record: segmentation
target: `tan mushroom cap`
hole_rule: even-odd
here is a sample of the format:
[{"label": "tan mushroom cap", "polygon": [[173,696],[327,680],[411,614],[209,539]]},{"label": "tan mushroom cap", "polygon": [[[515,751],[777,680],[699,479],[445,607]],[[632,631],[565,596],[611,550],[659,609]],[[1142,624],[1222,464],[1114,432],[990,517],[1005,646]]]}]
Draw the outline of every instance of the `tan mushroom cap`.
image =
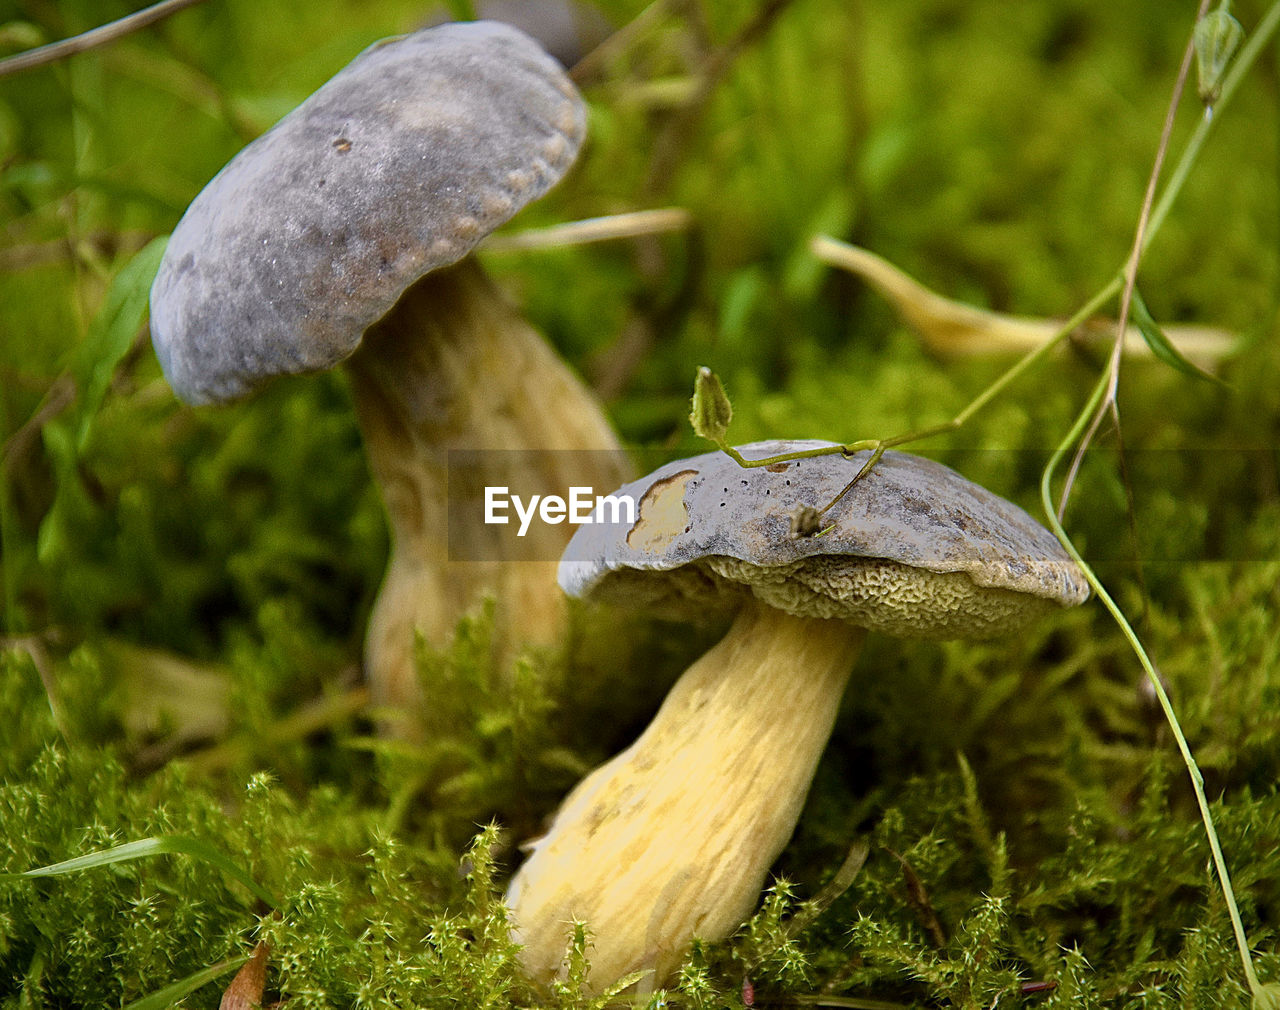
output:
[{"label": "tan mushroom cap", "polygon": [[[560,584],[570,595],[614,602],[629,601],[686,613],[692,603],[748,594],[792,615],[838,619],[900,637],[985,638],[1010,633],[1053,610],[1081,603],[1090,593],[1083,574],[1050,533],[1023,510],[936,462],[904,453],[889,452],[822,520],[831,529],[819,536],[793,537],[791,521],[801,507],[821,508],[833,499],[861,468],[868,454],[822,456],[744,470],[722,453],[716,452],[672,463],[614,493],[637,502],[634,524],[596,522],[579,528],[560,565]],[[740,447],[743,455],[752,460],[832,444],[813,441],[772,441]]]}]

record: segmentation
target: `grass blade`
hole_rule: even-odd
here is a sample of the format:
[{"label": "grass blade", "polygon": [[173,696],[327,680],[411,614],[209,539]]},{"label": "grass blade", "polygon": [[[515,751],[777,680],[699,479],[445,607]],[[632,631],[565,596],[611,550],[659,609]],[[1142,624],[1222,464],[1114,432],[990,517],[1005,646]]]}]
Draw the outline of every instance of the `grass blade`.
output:
[{"label": "grass blade", "polygon": [[116,366],[126,354],[147,312],[150,287],[167,243],[167,236],[153,240],[136,254],[113,278],[98,312],[90,324],[84,341],[78,349],[72,367],[81,394],[76,435],[77,448],[83,450],[93,420],[109,386]]},{"label": "grass blade", "polygon": [[239,967],[249,960],[248,954],[222,961],[200,970],[157,991],[126,1005],[122,1010],[166,1010],[178,1001],[217,978]]},{"label": "grass blade", "polygon": [[1155,320],[1136,287],[1132,293],[1131,309],[1133,321],[1154,356],[1162,362],[1185,374],[1225,386],[1221,379],[1190,361],[1174,344]]},{"label": "grass blade", "polygon": [[123,862],[163,855],[184,855],[203,860],[219,869],[242,885],[256,897],[272,907],[280,905],[278,899],[254,880],[247,871],[219,849],[209,843],[187,836],[172,835],[147,838],[92,852],[63,861],[25,871],[0,874],[0,880],[61,876]]}]

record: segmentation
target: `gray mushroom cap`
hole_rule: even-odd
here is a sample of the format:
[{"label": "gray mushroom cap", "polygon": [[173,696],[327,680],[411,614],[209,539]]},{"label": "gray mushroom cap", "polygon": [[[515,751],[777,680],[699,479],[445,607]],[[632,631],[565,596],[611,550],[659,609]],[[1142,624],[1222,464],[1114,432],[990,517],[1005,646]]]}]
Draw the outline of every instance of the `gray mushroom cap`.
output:
[{"label": "gray mushroom cap", "polygon": [[[636,502],[634,522],[612,522],[614,505],[606,503],[573,536],[559,566],[559,582],[568,595],[612,602],[640,602],[661,610],[688,610],[721,597],[739,598],[747,593],[792,614],[841,619],[902,637],[981,638],[1010,632],[1048,611],[1081,603],[1090,593],[1083,574],[1050,533],[1023,510],[938,463],[910,454],[889,452],[822,520],[833,529],[819,536],[794,537],[791,518],[804,506],[820,508],[832,500],[861,468],[869,454],[819,456],[753,469],[742,468],[722,452],[714,452],[668,464],[612,494]],[[819,441],[769,441],[740,447],[751,460],[833,444]]]},{"label": "gray mushroom cap", "polygon": [[179,397],[196,404],[239,398],[274,375],[323,370],[353,353],[367,327],[387,313],[415,279],[463,258],[490,232],[556,183],[574,161],[585,131],[585,106],[560,66],[520,30],[493,21],[442,25],[371,46],[265,134],[244,148],[195,199],[173,233],[151,292],[151,334],[162,368]]}]

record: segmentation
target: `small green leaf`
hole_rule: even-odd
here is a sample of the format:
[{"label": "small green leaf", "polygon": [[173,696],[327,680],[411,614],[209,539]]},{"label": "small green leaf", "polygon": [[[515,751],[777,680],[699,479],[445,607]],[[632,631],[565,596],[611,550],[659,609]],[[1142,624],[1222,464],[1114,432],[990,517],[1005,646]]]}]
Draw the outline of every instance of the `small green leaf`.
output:
[{"label": "small green leaf", "polygon": [[1224,385],[1221,379],[1190,361],[1180,352],[1156,322],[1138,291],[1135,287],[1133,294],[1131,312],[1135,324],[1156,358],[1183,373],[1219,384]]},{"label": "small green leaf", "polygon": [[239,967],[249,960],[248,954],[222,961],[194,973],[125,1006],[122,1010],[167,1010],[178,1001],[217,978]]},{"label": "small green leaf", "polygon": [[71,365],[80,393],[76,439],[77,450],[83,451],[92,423],[111,380],[115,368],[127,352],[147,312],[150,288],[167,243],[167,237],[160,237],[153,240],[136,254],[114,277],[79,349]]},{"label": "small green leaf", "polygon": [[700,366],[696,375],[690,420],[694,432],[699,436],[721,446],[726,442],[728,427],[732,418],[732,407],[719,379],[708,367]]}]

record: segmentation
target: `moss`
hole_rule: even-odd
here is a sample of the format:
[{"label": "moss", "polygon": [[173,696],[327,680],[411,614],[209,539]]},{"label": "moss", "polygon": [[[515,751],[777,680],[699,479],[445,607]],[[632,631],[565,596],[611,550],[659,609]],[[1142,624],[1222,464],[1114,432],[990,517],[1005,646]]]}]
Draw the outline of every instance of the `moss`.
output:
[{"label": "moss", "polygon": [[[340,378],[294,379],[226,410],[191,410],[174,402],[143,339],[117,360],[97,409],[84,407],[74,380],[105,293],[134,249],[171,228],[181,208],[237,147],[373,39],[412,28],[421,5],[377,0],[354,23],[334,6],[207,5],[64,66],[6,79],[0,94],[0,526],[5,637],[0,657],[0,871],[15,872],[138,838],[177,834],[215,846],[278,899],[269,908],[207,861],[172,854],[41,880],[0,878],[0,1007],[121,1006],[271,940],[267,997],[294,1006],[592,1006],[577,990],[592,938],[576,937],[567,981],[553,994],[532,994],[518,979],[498,897],[520,850],[582,771],[625,745],[714,631],[581,610],[566,648],[493,670],[484,615],[464,621],[451,648],[421,651],[422,674],[453,732],[416,746],[377,738],[356,677],[364,622],[385,562],[387,535]],[[601,390],[629,440],[663,455],[702,450],[685,423],[694,366],[712,365],[735,396],[734,439],[891,435],[955,416],[1007,362],[935,360],[875,295],[814,263],[804,244],[816,229],[856,239],[946,294],[1007,312],[1066,315],[1113,273],[1125,256],[1190,16],[1160,0],[863,4],[802,0],[721,65],[710,55],[767,6],[685,5],[683,18],[653,12],[586,82],[594,140],[576,174],[516,226],[676,202],[698,222],[688,236],[488,259],[534,320]],[[1012,642],[933,646],[880,640],[861,662],[797,832],[755,917],[729,942],[697,946],[664,1005],[717,1008],[826,999],[838,1005],[1184,1008],[1247,1006],[1238,957],[1184,770],[1125,643],[1089,606]],[[1280,980],[1280,725],[1280,440],[1274,58],[1266,57],[1227,110],[1141,271],[1141,289],[1157,318],[1224,325],[1246,338],[1216,387],[1147,363],[1125,368],[1120,397],[1128,476],[1110,442],[1085,460],[1065,519],[1153,652],[1202,767],[1260,977]],[[1035,512],[1040,469],[1098,372],[1097,354],[1077,349],[1038,366],[958,432],[919,447]],[[209,690],[147,722],[135,701],[177,668]],[[78,3],[23,13],[45,39],[83,28],[105,12]],[[696,110],[670,100],[721,68],[715,87]],[[1175,153],[1203,113],[1191,102],[1175,121]],[[185,1001],[214,1007],[231,969]],[[852,845],[868,853],[859,873],[839,877]],[[1232,5],[1249,32],[1268,5]],[[620,23],[643,5],[604,4]]]}]

